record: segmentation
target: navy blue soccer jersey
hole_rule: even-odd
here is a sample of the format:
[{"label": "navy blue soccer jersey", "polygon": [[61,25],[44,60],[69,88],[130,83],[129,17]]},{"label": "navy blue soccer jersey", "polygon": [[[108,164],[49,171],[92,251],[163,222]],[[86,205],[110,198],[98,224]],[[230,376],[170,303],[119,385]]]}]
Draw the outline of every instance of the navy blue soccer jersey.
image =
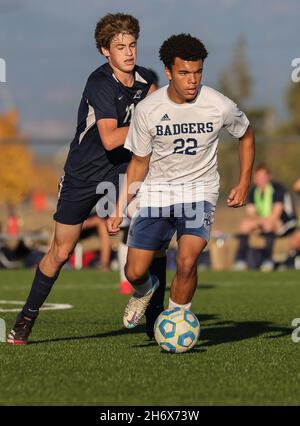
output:
[{"label": "navy blue soccer jersey", "polygon": [[124,172],[124,166],[127,165],[131,158],[131,153],[121,146],[110,151],[106,150],[102,143],[97,126],[97,121],[101,119],[116,119],[119,127],[124,127],[129,126],[132,114],[137,103],[146,97],[148,91],[153,79],[151,72],[142,67],[136,66],[134,70],[135,79],[133,87],[126,87],[115,77],[110,66],[106,63],[94,71],[89,77],[86,84],[79,107],[78,114],[76,134],[71,144],[68,156],[64,167],[65,173],[78,181],[89,182],[113,181],[119,172]]}]

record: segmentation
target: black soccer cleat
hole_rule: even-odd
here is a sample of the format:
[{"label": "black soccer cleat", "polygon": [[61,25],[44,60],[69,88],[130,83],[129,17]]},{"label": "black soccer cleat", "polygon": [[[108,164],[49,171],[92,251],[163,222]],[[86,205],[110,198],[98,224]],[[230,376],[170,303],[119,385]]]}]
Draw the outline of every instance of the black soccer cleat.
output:
[{"label": "black soccer cleat", "polygon": [[154,307],[156,308],[150,307],[150,309],[147,309],[145,316],[146,316],[146,333],[150,340],[154,338],[154,325],[157,318],[160,314],[160,313],[164,311],[164,307],[162,306],[158,307]]},{"label": "black soccer cleat", "polygon": [[35,320],[24,316],[22,312],[20,312],[17,317],[16,322],[13,328],[8,335],[7,339],[7,343],[9,344],[16,345],[24,345],[28,343],[28,338],[32,330]]}]

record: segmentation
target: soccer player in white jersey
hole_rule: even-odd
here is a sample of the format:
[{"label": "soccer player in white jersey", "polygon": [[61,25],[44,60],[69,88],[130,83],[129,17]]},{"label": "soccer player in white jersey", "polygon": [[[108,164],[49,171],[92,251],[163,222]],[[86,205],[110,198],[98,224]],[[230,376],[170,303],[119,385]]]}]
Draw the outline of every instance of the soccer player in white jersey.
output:
[{"label": "soccer player in white jersey", "polygon": [[176,273],[172,282],[169,303],[169,307],[181,307],[189,309],[197,284],[197,261],[208,242],[219,190],[219,177],[217,169],[217,152],[219,132],[223,127],[239,141],[240,174],[239,183],[230,191],[227,201],[227,207],[239,207],[245,204],[248,192],[254,158],[254,136],[247,118],[230,99],[213,89],[201,84],[203,64],[208,52],[202,42],[188,34],[171,35],[160,47],[160,58],[165,66],[165,72],[170,84],[155,92],[137,106],[124,146],[134,153],[126,173],[127,177],[126,187],[117,204],[115,214],[108,221],[108,229],[111,234],[117,234],[122,218],[122,210],[131,200],[137,187],[136,182],[143,182],[138,192],[139,206],[131,224],[127,243],[129,247],[126,268],[126,276],[136,290],[126,306],[123,321],[126,328],[133,328],[139,323],[154,292],[159,285],[158,278],[149,275],[148,270],[156,251],[167,247],[173,235],[177,232],[178,250]]}]

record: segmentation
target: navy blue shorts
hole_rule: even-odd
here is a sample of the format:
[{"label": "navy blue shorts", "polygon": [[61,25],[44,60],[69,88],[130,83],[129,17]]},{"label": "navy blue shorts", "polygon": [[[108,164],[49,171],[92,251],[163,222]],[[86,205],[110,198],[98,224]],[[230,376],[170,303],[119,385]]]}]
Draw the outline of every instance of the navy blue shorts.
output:
[{"label": "navy blue shorts", "polygon": [[127,241],[127,245],[130,247],[148,250],[159,250],[167,248],[175,232],[177,232],[177,241],[183,235],[192,235],[200,237],[207,241],[209,240],[211,227],[215,208],[210,202],[205,201],[203,202],[197,202],[173,205],[169,207],[144,207],[139,209],[131,222]]},{"label": "navy blue shorts", "polygon": [[97,192],[98,182],[85,182],[77,180],[67,175],[62,178],[59,187],[57,208],[53,218],[57,222],[62,224],[73,225],[83,223],[89,216],[93,208],[96,206],[96,210],[99,217],[106,217],[112,213],[115,203],[119,194],[118,176],[116,173],[116,182],[106,182],[104,187],[111,186],[112,192],[108,193],[108,190]]}]

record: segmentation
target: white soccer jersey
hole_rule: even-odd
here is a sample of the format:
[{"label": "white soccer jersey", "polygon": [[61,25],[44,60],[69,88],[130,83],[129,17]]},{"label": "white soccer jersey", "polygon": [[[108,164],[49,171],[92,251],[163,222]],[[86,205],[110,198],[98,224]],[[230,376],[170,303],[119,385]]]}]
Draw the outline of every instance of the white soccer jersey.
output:
[{"label": "white soccer jersey", "polygon": [[196,99],[191,103],[178,104],[171,101],[167,93],[168,86],[161,88],[139,103],[136,108],[124,146],[138,156],[145,156],[151,154],[148,174],[139,192],[141,200],[141,205],[158,206],[164,206],[184,202],[200,201],[205,200],[215,205],[218,197],[219,183],[219,175],[217,169],[217,150],[219,133],[222,128],[226,128],[232,136],[239,138],[243,136],[249,124],[247,117],[232,101],[212,88],[201,85]]}]

